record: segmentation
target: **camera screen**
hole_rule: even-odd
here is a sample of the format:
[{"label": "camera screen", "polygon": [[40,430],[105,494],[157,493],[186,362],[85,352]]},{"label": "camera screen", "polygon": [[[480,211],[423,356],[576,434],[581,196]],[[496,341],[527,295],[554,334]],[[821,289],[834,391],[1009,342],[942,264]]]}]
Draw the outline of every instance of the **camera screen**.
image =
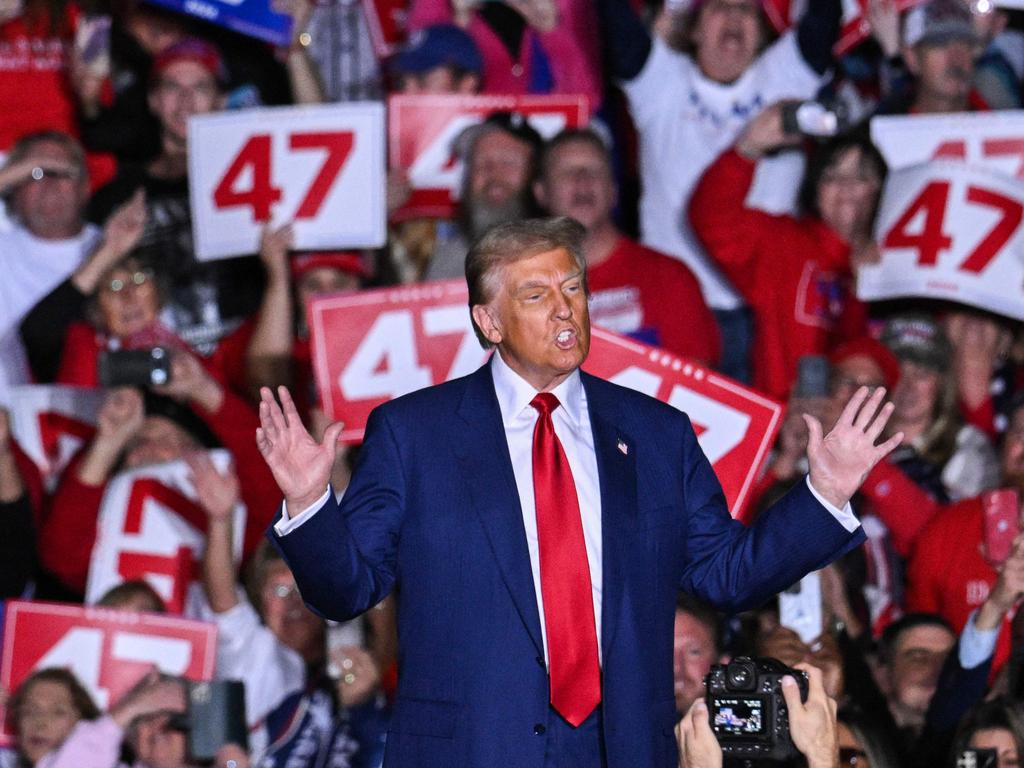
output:
[{"label": "camera screen", "polygon": [[716,697],[713,701],[713,724],[714,730],[720,733],[739,735],[752,735],[764,733],[764,701],[759,698],[722,698]]}]

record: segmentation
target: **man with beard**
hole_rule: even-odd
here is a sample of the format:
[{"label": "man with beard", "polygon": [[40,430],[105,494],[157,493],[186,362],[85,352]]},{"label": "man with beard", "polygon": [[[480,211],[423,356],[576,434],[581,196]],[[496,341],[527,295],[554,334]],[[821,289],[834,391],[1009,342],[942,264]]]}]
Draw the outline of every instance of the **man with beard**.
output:
[{"label": "man with beard", "polygon": [[534,193],[540,205],[553,215],[572,217],[586,228],[583,249],[587,264],[587,278],[590,289],[589,308],[591,319],[596,324],[710,365],[716,364],[719,356],[719,336],[714,317],[703,300],[699,284],[685,265],[663,254],[643,246],[622,234],[610,217],[618,199],[618,189],[613,176],[609,154],[600,136],[590,129],[567,129],[552,139],[542,153]]},{"label": "man with beard", "polygon": [[543,140],[521,114],[496,111],[480,125],[470,129],[460,137],[458,150],[465,167],[457,222],[438,223],[433,256],[424,275],[425,280],[449,279],[464,276],[464,260],[470,244],[493,226],[529,217],[537,210],[530,190]]}]

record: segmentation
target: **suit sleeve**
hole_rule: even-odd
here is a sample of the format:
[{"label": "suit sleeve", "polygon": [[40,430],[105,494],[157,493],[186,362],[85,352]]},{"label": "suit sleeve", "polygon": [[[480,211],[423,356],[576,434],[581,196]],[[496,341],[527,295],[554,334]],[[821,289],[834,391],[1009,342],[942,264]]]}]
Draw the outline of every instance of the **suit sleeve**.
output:
[{"label": "suit sleeve", "polygon": [[382,600],[393,588],[396,578],[397,553],[406,500],[405,475],[398,441],[385,415],[378,409],[371,414],[358,464],[342,502],[338,504],[332,497],[303,524],[282,537],[270,528],[268,535],[285,557],[307,605],[321,616],[335,620],[347,620],[359,615]]},{"label": "suit sleeve", "polygon": [[701,450],[687,418],[683,441],[684,494],[686,521],[683,533],[684,558],[681,588],[728,612],[757,607],[813,570],[818,570],[865,540],[862,528],[850,533],[815,499],[806,482],[799,483],[779,501],[760,514],[754,524],[748,528],[730,517],[722,490],[711,466]]}]

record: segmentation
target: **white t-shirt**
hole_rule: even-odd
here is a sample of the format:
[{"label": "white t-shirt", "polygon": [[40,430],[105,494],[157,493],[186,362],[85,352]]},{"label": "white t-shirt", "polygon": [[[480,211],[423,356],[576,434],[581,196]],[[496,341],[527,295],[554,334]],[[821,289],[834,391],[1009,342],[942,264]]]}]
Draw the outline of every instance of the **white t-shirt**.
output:
[{"label": "white t-shirt", "polygon": [[6,232],[0,232],[0,387],[28,383],[30,376],[24,349],[18,333],[18,326],[34,305],[68,277],[97,245],[101,233],[99,229],[87,224],[76,237],[59,240],[44,240],[36,237],[20,226]]},{"label": "white t-shirt", "polygon": [[[764,52],[736,82],[725,85],[707,79],[691,57],[673,50],[657,37],[640,75],[623,85],[639,135],[641,187],[640,214],[643,244],[682,259],[698,278],[706,302],[714,309],[735,309],[742,304],[741,298],[708,258],[688,224],[689,198],[707,167],[734,142],[749,119],[774,102],[784,98],[805,99],[813,97],[824,80],[801,57],[794,32],[788,32]],[[802,166],[791,153],[760,163],[749,203],[777,212],[793,204]]]}]

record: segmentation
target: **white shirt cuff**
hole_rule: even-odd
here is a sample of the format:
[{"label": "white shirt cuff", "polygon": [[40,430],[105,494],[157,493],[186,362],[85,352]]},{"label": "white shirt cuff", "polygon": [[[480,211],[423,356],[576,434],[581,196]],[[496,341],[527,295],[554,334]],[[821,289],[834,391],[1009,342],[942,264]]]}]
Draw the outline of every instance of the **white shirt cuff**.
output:
[{"label": "white shirt cuff", "polygon": [[294,517],[289,518],[285,506],[285,502],[282,502],[281,512],[281,516],[277,523],[274,524],[274,529],[278,536],[284,536],[297,528],[310,519],[317,510],[324,506],[333,491],[329,484],[327,489],[319,499],[300,513]]},{"label": "white shirt cuff", "polygon": [[961,633],[959,640],[959,657],[960,665],[967,670],[975,668],[993,656],[1001,626],[986,630],[979,629],[975,623],[977,608],[970,615]]},{"label": "white shirt cuff", "polygon": [[841,525],[850,533],[855,532],[860,525],[860,521],[856,517],[849,502],[846,503],[842,509],[836,507],[820,495],[813,486],[808,475],[806,479],[807,486],[812,494],[816,499],[836,520]]}]

